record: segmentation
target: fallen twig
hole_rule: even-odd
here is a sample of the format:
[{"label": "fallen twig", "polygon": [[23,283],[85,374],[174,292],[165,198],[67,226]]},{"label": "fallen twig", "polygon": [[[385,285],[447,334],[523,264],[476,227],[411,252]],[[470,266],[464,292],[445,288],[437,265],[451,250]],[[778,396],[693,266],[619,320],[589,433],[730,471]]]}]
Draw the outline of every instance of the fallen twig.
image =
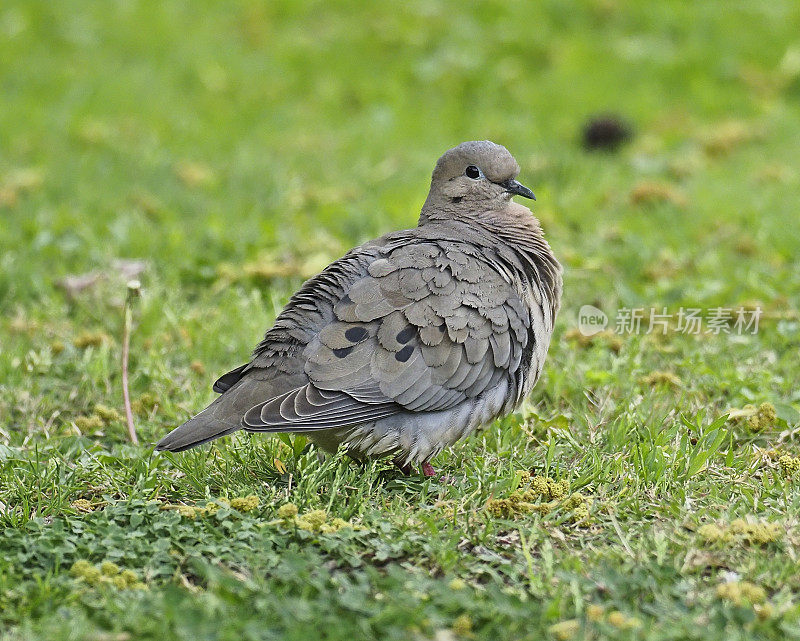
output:
[{"label": "fallen twig", "polygon": [[138,445],[138,440],[134,423],[130,399],[128,377],[129,346],[132,322],[132,300],[140,295],[141,285],[138,280],[133,280],[128,282],[127,289],[127,294],[124,309],[123,341],[122,346],[122,385],[123,397],[128,433],[131,441],[134,445]]}]

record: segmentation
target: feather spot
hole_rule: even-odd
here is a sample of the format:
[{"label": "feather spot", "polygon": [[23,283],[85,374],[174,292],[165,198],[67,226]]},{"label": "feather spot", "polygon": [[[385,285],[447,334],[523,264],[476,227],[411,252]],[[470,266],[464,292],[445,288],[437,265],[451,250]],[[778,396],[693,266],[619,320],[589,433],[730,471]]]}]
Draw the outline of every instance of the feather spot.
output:
[{"label": "feather spot", "polygon": [[416,328],[408,324],[404,329],[397,333],[396,338],[397,342],[401,344],[407,343],[415,336],[416,332]]},{"label": "feather spot", "polygon": [[345,331],[345,338],[353,343],[357,343],[361,341],[368,336],[368,332],[366,328],[360,327],[351,327]]},{"label": "feather spot", "polygon": [[349,347],[341,348],[332,350],[334,354],[337,358],[344,358],[349,355],[352,351],[354,347],[350,345]]},{"label": "feather spot", "polygon": [[400,362],[407,362],[411,356],[414,350],[414,346],[408,345],[395,354],[395,359]]}]

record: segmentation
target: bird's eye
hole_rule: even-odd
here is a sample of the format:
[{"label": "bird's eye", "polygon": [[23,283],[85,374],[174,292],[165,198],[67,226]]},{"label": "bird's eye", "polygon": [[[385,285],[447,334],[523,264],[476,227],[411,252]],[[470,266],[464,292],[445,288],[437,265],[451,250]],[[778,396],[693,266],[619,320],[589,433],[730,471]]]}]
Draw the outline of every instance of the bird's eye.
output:
[{"label": "bird's eye", "polygon": [[466,176],[472,179],[478,179],[481,175],[480,169],[473,165],[471,165],[466,168],[465,172]]}]

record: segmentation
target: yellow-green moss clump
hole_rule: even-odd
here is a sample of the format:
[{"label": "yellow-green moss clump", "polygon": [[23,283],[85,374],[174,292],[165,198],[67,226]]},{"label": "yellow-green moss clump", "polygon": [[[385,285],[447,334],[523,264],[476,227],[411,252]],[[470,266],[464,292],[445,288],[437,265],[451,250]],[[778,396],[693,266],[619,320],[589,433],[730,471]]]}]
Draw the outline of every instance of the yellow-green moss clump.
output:
[{"label": "yellow-green moss clump", "polygon": [[649,386],[661,386],[678,387],[682,386],[682,380],[674,373],[666,371],[655,371],[641,378],[642,383]]},{"label": "yellow-green moss clump", "polygon": [[115,409],[101,404],[96,404],[92,414],[87,416],[77,416],[74,420],[75,427],[83,434],[95,434],[110,425],[122,422],[123,418],[121,414]]},{"label": "yellow-green moss clump", "polygon": [[716,590],[717,596],[721,599],[732,602],[736,605],[742,605],[747,604],[756,605],[765,604],[767,596],[765,590],[761,587],[747,581],[733,581],[720,584]]},{"label": "yellow-green moss clump", "polygon": [[297,506],[292,503],[287,503],[278,508],[277,513],[278,518],[286,525],[290,525],[299,529],[319,533],[334,533],[344,528],[357,529],[354,525],[338,517],[331,519],[325,510],[313,510],[300,515]]},{"label": "yellow-green moss clump", "polygon": [[530,483],[528,489],[523,491],[522,496],[524,501],[532,501],[539,498],[546,500],[555,500],[564,498],[569,491],[569,484],[567,480],[555,481],[548,477],[534,476],[530,478]]},{"label": "yellow-green moss clump", "polygon": [[131,403],[132,409],[137,415],[144,416],[148,415],[156,408],[162,404],[159,398],[148,392],[145,392]]},{"label": "yellow-green moss clump", "polygon": [[470,636],[472,632],[472,621],[468,614],[462,614],[454,620],[451,628],[454,633],[459,636]]},{"label": "yellow-green moss clump", "polygon": [[729,420],[735,424],[744,425],[751,431],[756,432],[762,432],[775,427],[777,420],[777,414],[775,408],[771,403],[766,402],[761,404],[757,407],[751,404],[747,404],[743,408],[730,410],[729,415]]},{"label": "yellow-green moss clump", "polygon": [[728,528],[732,535],[754,544],[765,544],[781,540],[783,533],[779,524],[768,522],[749,522],[743,519],[733,520]]},{"label": "yellow-green moss clump", "polygon": [[193,506],[181,505],[177,507],[177,511],[181,517],[188,518],[186,519],[194,520],[197,516],[199,509]]},{"label": "yellow-green moss clump", "polygon": [[90,501],[83,498],[74,500],[70,505],[71,508],[78,512],[84,513],[93,512],[94,508]]},{"label": "yellow-green moss clump", "polygon": [[105,423],[102,418],[96,415],[91,415],[89,416],[78,416],[73,421],[76,427],[82,434],[93,433],[97,432],[105,427]]},{"label": "yellow-green moss clump", "polygon": [[553,637],[559,641],[568,641],[573,638],[580,631],[580,623],[575,619],[568,619],[549,626],[548,633]]},{"label": "yellow-green moss clump", "polygon": [[591,604],[586,607],[586,615],[587,619],[594,622],[598,622],[604,619],[605,611],[602,606],[595,604]]},{"label": "yellow-green moss clump", "polygon": [[571,512],[571,521],[576,522],[588,518],[591,499],[579,493],[569,494],[569,484],[567,480],[556,481],[550,477],[532,476],[526,472],[519,472],[521,483],[518,489],[505,498],[490,499],[487,504],[486,509],[492,515],[499,518],[513,518],[521,514],[534,512],[544,515],[560,508]]},{"label": "yellow-green moss clump", "polygon": [[283,520],[292,521],[298,514],[298,509],[296,505],[292,503],[287,503],[278,508],[277,513],[278,517]]},{"label": "yellow-green moss clump", "polygon": [[328,522],[320,526],[320,531],[324,533],[333,533],[337,532],[342,529],[347,528],[352,529],[356,529],[351,523],[339,517],[336,517]]},{"label": "yellow-green moss clump", "polygon": [[110,343],[111,339],[108,334],[99,331],[95,332],[89,331],[85,331],[74,337],[73,342],[74,346],[80,349],[91,347],[97,347],[105,343]]},{"label": "yellow-green moss clump", "polygon": [[70,573],[74,578],[94,587],[104,586],[112,586],[120,590],[135,589],[146,589],[146,584],[140,580],[135,571],[129,569],[121,570],[117,564],[106,560],[98,567],[85,560],[78,560],[71,566]]},{"label": "yellow-green moss clump", "polygon": [[96,404],[94,410],[94,414],[102,419],[106,425],[116,422],[121,422],[123,419],[122,415],[116,409],[100,404]]},{"label": "yellow-green moss clump", "polygon": [[645,180],[634,186],[629,195],[630,201],[633,205],[648,207],[660,204],[667,203],[680,208],[684,208],[688,205],[688,201],[683,193],[675,186],[669,183],[658,181]]},{"label": "yellow-green moss clump", "polygon": [[462,590],[466,588],[467,586],[466,582],[462,579],[458,578],[454,578],[449,582],[448,586],[450,590],[457,591]]},{"label": "yellow-green moss clump", "polygon": [[[316,533],[333,533],[345,528],[357,529],[357,527],[341,518],[330,518],[325,510],[312,510],[300,515],[297,506],[292,503],[287,503],[278,508],[277,512],[278,520],[272,523],[281,522],[285,525]],[[221,498],[208,502],[204,507],[162,504],[161,509],[175,509],[184,518],[191,519],[202,518],[216,514],[222,507],[228,507],[241,513],[253,512],[259,505],[259,498],[255,495],[250,495],[246,497],[238,497],[231,499]]]},{"label": "yellow-green moss clump", "polygon": [[586,620],[595,623],[604,622],[616,628],[623,630],[630,630],[642,627],[642,621],[636,617],[629,616],[618,610],[613,610],[607,614],[601,605],[591,604],[586,607]]},{"label": "yellow-green moss clump", "polygon": [[183,517],[192,520],[198,517],[204,517],[214,515],[223,507],[229,507],[241,513],[245,513],[255,510],[259,504],[259,498],[255,495],[250,495],[245,497],[236,497],[232,499],[220,498],[209,501],[204,507],[183,505],[175,505],[165,504],[161,506],[161,510],[174,509]]},{"label": "yellow-green moss clump", "polygon": [[326,521],[328,516],[326,510],[312,510],[297,518],[295,521],[296,526],[302,529],[318,532],[322,526]]},{"label": "yellow-green moss clump", "polygon": [[739,120],[727,120],[701,131],[699,135],[699,141],[705,153],[712,157],[721,157],[729,154],[735,149],[743,144],[751,141],[761,135],[753,124]]},{"label": "yellow-green moss clump", "polygon": [[[70,569],[70,574],[74,577],[78,578],[82,578],[89,574],[91,569],[92,570],[96,569],[89,561],[85,560],[79,560],[74,562]],[[97,574],[98,578],[101,575],[98,569]]]},{"label": "yellow-green moss clump", "polygon": [[793,477],[800,469],[800,458],[784,454],[778,458],[778,464],[786,477]]},{"label": "yellow-green moss clump", "polygon": [[715,524],[704,524],[697,530],[697,534],[707,542],[715,542],[727,540],[729,537],[727,530]]},{"label": "yellow-green moss clump", "polygon": [[626,630],[638,628],[642,626],[641,620],[636,617],[630,617],[619,611],[616,610],[609,613],[606,620],[608,624],[616,628]]},{"label": "yellow-green moss clump", "polygon": [[246,497],[236,497],[230,501],[230,506],[236,510],[243,513],[255,510],[259,504],[259,498],[255,495],[249,495]]},{"label": "yellow-green moss clump", "polygon": [[718,525],[713,523],[701,526],[697,531],[698,535],[707,542],[712,543],[722,542],[727,544],[750,545],[764,545],[775,542],[781,539],[783,535],[782,527],[776,523],[757,521],[748,521],[744,519],[736,519],[729,524]]},{"label": "yellow-green moss clump", "polygon": [[591,335],[586,335],[577,328],[573,328],[564,333],[564,338],[569,342],[582,348],[598,345],[603,346],[616,353],[620,351],[623,345],[623,338],[611,330],[603,330]]},{"label": "yellow-green moss clump", "polygon": [[770,403],[765,402],[760,405],[754,414],[747,418],[747,425],[753,432],[760,432],[774,427],[777,420],[777,414],[774,406]]},{"label": "yellow-green moss clump", "polygon": [[197,515],[202,517],[215,515],[222,507],[230,507],[230,501],[225,498],[217,498],[217,499],[210,501],[203,507],[197,509]]}]

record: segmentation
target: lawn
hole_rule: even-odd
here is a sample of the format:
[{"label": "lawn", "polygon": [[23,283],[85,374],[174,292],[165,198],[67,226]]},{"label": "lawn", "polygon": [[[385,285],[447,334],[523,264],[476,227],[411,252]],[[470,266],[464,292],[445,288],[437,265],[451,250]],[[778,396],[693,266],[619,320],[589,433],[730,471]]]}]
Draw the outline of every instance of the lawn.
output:
[{"label": "lawn", "polygon": [[[800,5],[791,0],[679,2],[592,0],[577,2],[263,2],[8,0],[0,4],[0,636],[4,639],[433,639],[800,639],[800,291],[798,209],[800,182]],[[538,194],[534,209],[565,269],[565,298],[542,379],[519,412],[473,435],[433,460],[442,477],[404,476],[383,460],[360,466],[341,454],[321,462],[302,438],[237,435],[179,455],[153,453],[154,441],[211,401],[213,378],[242,362],[299,283],[353,246],[390,230],[414,226],[438,155],[460,141],[487,138],[506,145],[521,163],[520,180]],[[127,280],[141,280],[142,297],[132,299],[131,392],[140,445],[129,444],[123,414],[120,359]],[[634,133],[618,151],[586,151],[580,137],[588,117],[617,112]],[[608,329],[589,337],[579,331],[579,309],[590,304],[608,315]],[[762,310],[756,333],[733,328],[739,310]],[[700,310],[700,333],[679,326],[681,310]],[[625,310],[645,310],[640,331],[629,331]],[[669,318],[650,331],[650,309]]]}]

